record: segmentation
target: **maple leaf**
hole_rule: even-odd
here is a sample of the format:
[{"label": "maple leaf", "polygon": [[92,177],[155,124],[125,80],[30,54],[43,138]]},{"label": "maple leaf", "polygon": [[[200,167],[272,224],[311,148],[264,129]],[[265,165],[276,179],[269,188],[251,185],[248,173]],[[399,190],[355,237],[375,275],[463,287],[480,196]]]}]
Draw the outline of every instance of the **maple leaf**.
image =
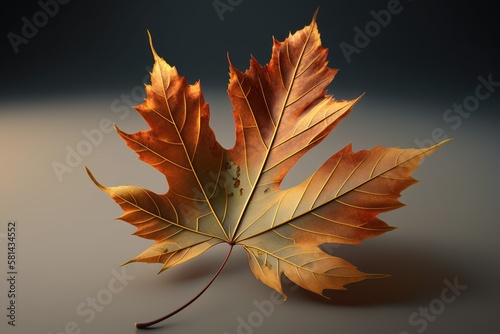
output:
[{"label": "maple leaf", "polygon": [[[394,229],[376,217],[381,213],[401,207],[398,197],[402,191],[417,181],[410,176],[422,158],[436,150],[439,145],[423,149],[375,148],[354,153],[349,145],[331,157],[308,178],[294,187],[283,189],[279,185],[292,166],[313,147],[321,142],[348,113],[358,100],[338,100],[325,93],[337,70],[327,67],[327,50],[321,44],[314,14],[311,24],[280,42],[274,40],[270,64],[262,66],[252,57],[249,69],[242,73],[229,62],[230,74],[228,93],[234,108],[236,139],[233,149],[225,149],[218,143],[209,123],[209,108],[204,99],[199,82],[191,85],[170,65],[157,55],[150,41],[155,62],[151,74],[151,85],[146,85],[147,99],[136,108],[151,128],[130,135],[116,128],[128,146],[138,154],[140,159],[155,168],[167,178],[168,192],[162,195],[134,186],[103,187],[88,170],[94,183],[120,205],[124,212],[119,218],[135,226],[135,235],[156,241],[153,245],[129,262],[160,263],[162,271],[190,260],[218,243],[230,244],[229,253],[213,279],[195,299],[210,285],[225,264],[234,245],[242,246],[247,253],[250,267],[256,278],[285,296],[281,281],[283,274],[299,286],[321,295],[328,289],[343,289],[346,284],[384,275],[365,274],[345,260],[326,253],[319,246],[325,243],[354,244]],[[146,327],[166,318],[137,326]]]}]

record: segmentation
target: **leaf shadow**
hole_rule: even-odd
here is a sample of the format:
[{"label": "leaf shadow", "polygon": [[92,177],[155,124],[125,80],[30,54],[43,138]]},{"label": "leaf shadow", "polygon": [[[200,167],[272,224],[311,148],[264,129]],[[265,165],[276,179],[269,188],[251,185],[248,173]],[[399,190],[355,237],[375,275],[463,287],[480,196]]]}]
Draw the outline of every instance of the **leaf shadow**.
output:
[{"label": "leaf shadow", "polygon": [[173,324],[171,323],[167,324],[163,323],[159,323],[161,324],[157,324],[150,327],[144,328],[137,328],[135,329],[135,333],[144,333],[145,331],[150,332],[154,332],[160,330],[163,332],[167,331],[165,330],[169,330],[173,327],[176,327],[171,325]]},{"label": "leaf shadow", "polygon": [[[209,280],[216,272],[224,259],[225,255],[224,247],[217,247],[218,249],[213,252],[210,250],[206,253],[185,263],[180,266],[169,269],[169,274],[165,279],[171,282],[184,282],[201,279]],[[235,247],[232,252],[231,256],[221,273],[223,276],[240,273],[244,270],[249,270],[247,261],[243,257],[244,251],[239,247]]]},{"label": "leaf shadow", "polygon": [[443,282],[447,279],[452,282],[455,277],[459,277],[461,281],[471,282],[472,276],[463,268],[459,268],[444,260],[445,257],[452,258],[453,254],[444,254],[445,250],[441,248],[432,250],[422,245],[417,246],[406,244],[385,244],[372,245],[343,245],[335,247],[321,247],[329,254],[340,257],[350,262],[366,273],[387,274],[391,276],[385,278],[369,279],[359,282],[346,285],[346,290],[331,290],[325,291],[326,298],[297,287],[292,282],[284,283],[288,290],[285,290],[289,297],[299,299],[303,302],[311,301],[340,306],[364,306],[401,303],[413,304],[423,302],[427,303],[434,298],[439,298],[442,290],[447,285]]},{"label": "leaf shadow", "polygon": [[[464,268],[460,268],[445,259],[453,257],[452,250],[408,242],[388,243],[370,243],[370,239],[359,245],[321,245],[322,249],[329,254],[340,257],[355,265],[362,271],[367,273],[386,274],[391,275],[385,278],[369,279],[359,282],[346,285],[346,290],[330,290],[324,292],[328,299],[298,287],[283,274],[282,281],[284,290],[290,300],[296,300],[301,303],[309,302],[327,304],[334,306],[364,306],[403,303],[412,304],[429,301],[440,296],[441,291],[445,286],[443,281],[447,279],[451,281],[458,276],[460,281],[471,283],[472,277]],[[194,259],[173,270],[166,279],[170,282],[183,282],[200,279],[207,280],[216,272],[224,257],[223,251],[219,254],[206,255]],[[234,253],[221,274],[225,276],[239,275],[250,270],[243,250],[235,248]]]}]

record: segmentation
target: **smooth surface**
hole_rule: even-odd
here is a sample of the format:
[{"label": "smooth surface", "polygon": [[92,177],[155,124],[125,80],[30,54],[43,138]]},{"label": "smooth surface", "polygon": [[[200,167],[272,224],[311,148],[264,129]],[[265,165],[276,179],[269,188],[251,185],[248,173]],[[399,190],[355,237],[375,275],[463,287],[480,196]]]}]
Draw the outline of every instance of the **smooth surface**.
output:
[{"label": "smooth surface", "polygon": [[[437,127],[445,128],[446,134],[456,138],[424,161],[415,176],[422,181],[404,192],[402,200],[407,206],[383,216],[396,230],[357,246],[326,247],[368,272],[391,274],[390,278],[352,284],[347,291],[332,292],[332,302],[288,286],[289,301],[282,303],[271,290],[256,280],[248,267],[246,256],[237,248],[224,270],[209,290],[190,307],[155,329],[154,333],[298,333],[310,331],[321,333],[417,333],[425,327],[425,333],[457,333],[484,332],[496,324],[499,270],[498,221],[496,211],[498,158],[496,146],[499,138],[492,121],[482,116],[499,106],[489,101],[455,131],[440,119],[418,115],[419,110],[437,108],[431,104],[409,104],[404,101],[383,101],[365,96],[362,101],[324,142],[292,170],[285,183],[290,185],[305,176],[336,150],[352,141],[356,151],[380,143],[386,146],[415,146],[414,140],[426,138]],[[7,220],[14,219],[18,222],[18,306],[16,327],[7,326],[4,314],[0,326],[2,333],[61,333],[135,333],[134,322],[148,321],[168,313],[195,295],[210,279],[224,257],[227,246],[217,246],[197,259],[156,276],[159,266],[142,264],[119,265],[141,252],[150,242],[129,235],[135,230],[126,223],[112,220],[121,213],[119,207],[93,185],[83,169],[86,165],[104,185],[130,184],[146,187],[160,193],[167,189],[164,180],[154,169],[139,161],[115,133],[104,134],[102,139],[72,172],[64,174],[60,183],[51,165],[55,161],[65,163],[66,147],[76,148],[86,138],[82,131],[96,129],[103,118],[109,118],[125,131],[134,132],[146,127],[132,109],[126,118],[121,119],[109,109],[114,96],[91,99],[81,98],[1,105],[0,140],[2,144],[0,234],[5,236]],[[205,96],[212,109],[212,124],[219,140],[228,148],[234,139],[230,108],[225,94],[209,92]],[[5,310],[6,248],[3,238],[0,250],[0,309]],[[441,302],[447,280],[467,287],[450,303]],[[420,307],[429,308],[428,321],[421,313]],[[453,293],[444,292],[446,300],[452,299]],[[115,279],[120,272],[122,281]]]}]

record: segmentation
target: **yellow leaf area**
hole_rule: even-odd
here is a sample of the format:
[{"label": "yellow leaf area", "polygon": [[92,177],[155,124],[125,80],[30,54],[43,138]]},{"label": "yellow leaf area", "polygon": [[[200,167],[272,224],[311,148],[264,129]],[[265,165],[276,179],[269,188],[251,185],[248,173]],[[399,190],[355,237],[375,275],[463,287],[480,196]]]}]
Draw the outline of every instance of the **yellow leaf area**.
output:
[{"label": "yellow leaf area", "polygon": [[131,134],[116,130],[128,146],[138,154],[140,159],[155,168],[166,177],[168,192],[162,195],[134,186],[104,187],[88,172],[96,185],[120,205],[124,212],[119,218],[137,228],[134,234],[143,238],[154,240],[154,244],[129,262],[162,263],[162,271],[196,257],[215,245],[223,242],[243,247],[247,254],[250,267],[256,278],[285,296],[281,281],[283,274],[299,286],[321,295],[328,289],[343,289],[346,284],[384,275],[365,274],[347,261],[324,252],[319,246],[324,243],[355,244],[393,229],[376,215],[401,207],[398,199],[402,190],[417,182],[411,176],[422,158],[435,151],[439,145],[420,149],[383,148],[379,146],[369,150],[353,152],[350,145],[336,153],[300,184],[285,190],[280,186],[285,175],[304,154],[321,142],[350,111],[357,100],[337,100],[325,92],[338,70],[327,67],[327,49],[322,47],[314,16],[311,24],[282,41],[273,40],[271,61],[263,67],[252,57],[249,69],[242,73],[230,64],[229,97],[234,108],[233,114],[236,127],[236,141],[233,148],[225,149],[218,143],[209,123],[209,107],[205,101],[199,83],[190,86],[184,78],[152,49],[155,62],[151,74],[151,84],[146,86],[147,98],[136,109],[151,128]]}]

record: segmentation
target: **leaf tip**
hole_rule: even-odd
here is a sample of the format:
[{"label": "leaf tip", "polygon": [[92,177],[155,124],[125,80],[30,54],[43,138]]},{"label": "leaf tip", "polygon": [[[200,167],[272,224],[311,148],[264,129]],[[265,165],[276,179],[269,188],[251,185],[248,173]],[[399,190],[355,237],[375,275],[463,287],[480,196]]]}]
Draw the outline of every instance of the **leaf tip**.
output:
[{"label": "leaf tip", "polygon": [[132,260],[129,260],[119,265],[118,267],[122,267],[131,263],[132,263],[137,261],[134,259],[130,259]]},{"label": "leaf tip", "polygon": [[150,46],[153,56],[155,59],[155,61],[158,57],[159,59],[159,57],[154,48],[153,43],[152,36],[148,28],[148,30],[147,30],[148,38]]},{"label": "leaf tip", "polygon": [[317,13],[318,15],[319,10],[319,6],[318,6],[313,15],[312,22],[311,20],[311,25],[315,25],[316,23]]},{"label": "leaf tip", "polygon": [[[321,295],[326,299],[331,301],[334,299],[332,298],[326,294],[328,293],[326,292],[333,290],[331,289],[324,289]],[[345,287],[344,290],[346,290]]]},{"label": "leaf tip", "polygon": [[436,144],[428,147],[421,148],[422,156],[426,156],[429,155],[438,149],[438,148],[446,143],[451,141],[455,139],[453,138],[447,138]]},{"label": "leaf tip", "polygon": [[234,67],[231,61],[229,52],[227,52],[226,55],[228,63],[230,70],[231,72]]},{"label": "leaf tip", "polygon": [[364,92],[362,93],[357,97],[352,100],[348,101],[350,105],[349,108],[355,107],[353,106],[356,105],[364,96],[366,92]]},{"label": "leaf tip", "polygon": [[446,139],[445,139],[442,141],[436,144],[436,146],[440,146],[448,142],[455,140],[455,138],[448,138]]},{"label": "leaf tip", "polygon": [[85,166],[85,169],[88,175],[93,182],[98,188],[102,190],[106,190],[106,187],[105,187],[98,182],[91,172],[87,166]]},{"label": "leaf tip", "polygon": [[115,123],[114,126],[114,128],[116,132],[121,138],[126,139],[124,140],[130,139],[130,137],[131,135],[123,131],[119,128],[118,127]]},{"label": "leaf tip", "polygon": [[156,274],[157,276],[161,274],[163,272],[169,268],[171,267],[167,266],[166,262],[162,267]]},{"label": "leaf tip", "polygon": [[392,276],[389,274],[367,274],[367,278],[370,279],[375,279],[388,278]]}]

